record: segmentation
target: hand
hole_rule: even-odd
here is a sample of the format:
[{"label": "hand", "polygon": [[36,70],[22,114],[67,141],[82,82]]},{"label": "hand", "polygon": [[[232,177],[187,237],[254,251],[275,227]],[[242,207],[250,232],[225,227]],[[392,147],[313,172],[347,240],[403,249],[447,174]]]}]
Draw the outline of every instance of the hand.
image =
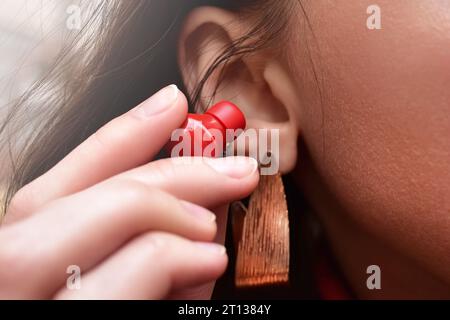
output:
[{"label": "hand", "polygon": [[[258,178],[256,162],[248,158],[235,158],[213,159],[190,158],[191,162],[166,159],[148,163],[168,141],[172,131],[181,125],[187,114],[187,98],[174,86],[169,86],[127,113],[113,120],[85,141],[48,172],[24,187],[14,196],[0,231],[0,298],[37,299],[57,298],[64,299],[78,298],[133,299],[156,299],[176,297],[205,298],[204,294],[199,296],[192,295],[193,291],[217,279],[225,271],[227,260],[224,247],[212,241],[218,237],[215,215],[205,208],[222,208],[231,201],[247,196],[257,186]],[[81,270],[81,290],[71,290],[66,286],[67,268],[76,264]],[[217,220],[225,220],[222,215]]]}]

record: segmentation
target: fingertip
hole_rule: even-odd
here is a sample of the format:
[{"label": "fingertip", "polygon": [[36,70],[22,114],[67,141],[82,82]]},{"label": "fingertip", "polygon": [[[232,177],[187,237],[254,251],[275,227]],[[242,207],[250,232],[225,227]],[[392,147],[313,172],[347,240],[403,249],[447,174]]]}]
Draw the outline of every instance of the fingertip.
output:
[{"label": "fingertip", "polygon": [[176,85],[172,85],[178,90],[178,97],[175,103],[175,108],[179,117],[180,121],[180,124],[184,122],[186,119],[188,112],[188,101],[186,96]]},{"label": "fingertip", "polygon": [[[242,161],[242,159],[248,159],[252,163],[253,169],[249,170],[247,175],[243,175],[241,179],[237,180],[238,179],[226,179],[230,184],[230,188],[236,193],[235,196],[236,199],[241,199],[246,197],[250,195],[257,187],[259,183],[260,177],[260,172],[259,167],[257,162],[254,158],[248,157],[235,157],[240,159],[236,161]],[[242,170],[242,166],[240,169]]]},{"label": "fingertip", "polygon": [[225,271],[228,263],[228,259],[225,247],[219,244],[211,242],[189,242],[189,244],[183,248],[179,247],[178,250],[183,250],[173,256],[176,262],[168,266],[173,268],[172,272],[173,278],[173,288],[177,289],[194,286],[217,280]]},{"label": "fingertip", "polygon": [[258,169],[258,164],[256,160],[252,158],[248,157],[226,157],[224,158],[204,158],[204,161],[207,165],[218,173],[224,176],[239,180],[247,178],[254,175],[254,174]]},{"label": "fingertip", "polygon": [[144,120],[145,122],[152,121],[157,121],[171,126],[175,125],[176,126],[180,125],[186,118],[188,110],[188,104],[186,96],[180,91],[176,85],[172,84],[163,88],[144,101],[136,107],[132,109],[129,113],[139,120]]},{"label": "fingertip", "polygon": [[182,208],[186,211],[190,218],[188,224],[192,230],[196,230],[195,233],[190,235],[191,239],[199,241],[212,241],[215,237],[217,233],[217,223],[215,214],[209,210],[203,207],[197,205],[191,202],[180,200]]},{"label": "fingertip", "polygon": [[205,276],[209,277],[208,281],[216,280],[219,277],[225,272],[228,262],[228,257],[226,247],[220,244],[212,242],[194,242],[195,246],[199,249],[201,254],[205,260]]}]

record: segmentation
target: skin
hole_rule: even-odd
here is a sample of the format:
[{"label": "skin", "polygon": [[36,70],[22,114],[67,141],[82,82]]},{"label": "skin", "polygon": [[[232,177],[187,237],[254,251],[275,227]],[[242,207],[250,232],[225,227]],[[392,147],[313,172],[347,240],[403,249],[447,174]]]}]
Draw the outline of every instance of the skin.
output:
[{"label": "skin", "polygon": [[[211,159],[191,158],[181,163],[170,159],[148,162],[167,142],[172,131],[180,126],[186,117],[187,105],[185,96],[174,86],[170,86],[127,113],[113,120],[78,147],[51,170],[20,190],[15,196],[0,231],[0,242],[9,244],[0,248],[0,264],[9,268],[2,268],[0,274],[0,298],[15,299],[151,299],[174,298],[206,298],[211,294],[212,282],[224,272],[227,262],[225,248],[213,241],[223,241],[223,229],[217,229],[216,215],[203,207],[217,208],[218,222],[224,226],[224,205],[231,201],[248,195],[258,184],[257,162],[253,159],[236,157],[224,159]],[[67,269],[71,265],[77,265],[82,269],[81,290],[70,290],[66,287]],[[153,138],[149,144],[148,136]]]},{"label": "skin", "polygon": [[[450,298],[450,123],[449,58],[450,14],[448,1],[378,1],[382,16],[382,30],[366,29],[367,8],[373,1],[352,1],[336,0],[332,8],[323,1],[304,2],[311,26],[307,27],[300,5],[294,6],[290,26],[291,36],[286,43],[277,43],[283,53],[264,50],[234,61],[235,67],[225,72],[227,85],[220,88],[218,99],[229,99],[236,102],[247,115],[249,127],[281,128],[279,158],[282,172],[292,174],[321,221],[334,254],[348,282],[359,298]],[[244,34],[251,24],[252,19],[240,20],[235,14],[214,8],[206,7],[194,11],[187,20],[180,42],[180,63],[188,87],[198,81],[202,70],[219,53],[217,49]],[[366,268],[374,264],[381,266],[382,290],[368,290]],[[218,26],[228,37],[211,35]],[[191,52],[205,48],[203,56],[199,58]],[[205,96],[212,92],[207,85]]]},{"label": "skin", "polygon": [[[289,28],[294,32],[286,43],[278,43],[283,53],[265,50],[232,62],[236,67],[224,75],[228,85],[218,92],[216,100],[227,99],[237,103],[247,115],[249,128],[280,128],[280,171],[292,174],[321,221],[336,258],[354,292],[361,298],[450,298],[450,173],[449,58],[450,13],[447,1],[381,0],[376,3],[382,8],[382,30],[369,31],[366,27],[366,9],[373,2],[336,0],[331,8],[326,1],[311,1],[305,4],[314,35],[306,28],[301,8],[294,5]],[[226,265],[226,257],[193,243],[223,239],[224,216],[219,212],[227,202],[249,195],[259,179],[254,171],[242,172],[243,164],[235,164],[231,177],[211,168],[211,163],[199,163],[183,167],[166,160],[144,165],[164,144],[170,131],[177,127],[185,117],[186,103],[181,93],[173,108],[143,120],[131,112],[111,122],[49,172],[20,191],[14,199],[0,233],[0,240],[11,245],[0,249],[0,262],[12,267],[0,273],[1,297],[21,298],[135,298],[208,297],[211,287],[210,282],[220,276]],[[207,66],[223,46],[245,33],[252,21],[217,8],[205,7],[193,11],[187,18],[179,43],[179,63],[187,88],[192,90]],[[182,199],[209,208],[221,207],[217,214],[219,232],[213,222],[192,218],[180,204]],[[85,273],[82,291],[65,291],[66,267],[78,263]],[[367,266],[378,264],[382,272],[382,290],[371,291],[366,288]],[[21,248],[33,247],[39,242],[39,256]],[[136,273],[120,273],[131,262]],[[209,82],[204,96],[215,86]],[[218,38],[213,31],[218,28],[223,32]],[[205,49],[203,55],[198,55],[200,47]],[[83,232],[83,242],[76,236]],[[147,136],[155,137],[150,145]]]},{"label": "skin", "polygon": [[[298,89],[302,98],[310,103],[304,107],[298,119],[310,152],[303,167],[297,170],[298,180],[322,219],[335,252],[348,279],[358,295],[362,297],[401,298],[450,298],[450,142],[450,94],[447,88],[450,80],[449,65],[450,10],[448,1],[381,1],[377,3],[382,9],[383,31],[368,31],[365,27],[365,9],[370,5],[370,1],[347,2],[338,0],[335,9],[312,21],[312,28],[318,36],[318,43],[312,54],[316,63],[323,67],[324,111],[321,115],[317,95]],[[365,285],[366,267],[374,263],[382,267],[382,291],[369,291]],[[311,6],[311,15],[324,11],[319,2]],[[297,71],[306,65],[300,58],[293,62]],[[298,48],[300,42],[293,42],[293,47]],[[304,86],[306,80],[296,77]],[[317,189],[315,194],[308,190]]]}]

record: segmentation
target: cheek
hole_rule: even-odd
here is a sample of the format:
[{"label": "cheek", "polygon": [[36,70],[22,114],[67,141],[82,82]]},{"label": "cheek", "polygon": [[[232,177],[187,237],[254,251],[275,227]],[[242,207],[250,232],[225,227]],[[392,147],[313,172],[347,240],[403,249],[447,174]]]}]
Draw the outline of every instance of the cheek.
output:
[{"label": "cheek", "polygon": [[[335,195],[353,218],[384,237],[390,237],[396,241],[404,235],[405,242],[419,244],[425,239],[443,239],[450,230],[450,58],[450,34],[449,17],[442,16],[436,2],[419,5],[413,1],[378,1],[382,11],[382,30],[370,31],[365,27],[367,2],[363,1],[350,7],[344,4],[311,25],[316,35],[315,43],[308,41],[316,68],[302,74],[309,81],[299,78],[299,87],[304,103],[300,116],[305,139],[322,174]],[[307,70],[307,65],[297,60],[299,70]],[[318,92],[311,84],[317,85],[317,77],[322,90]]]}]

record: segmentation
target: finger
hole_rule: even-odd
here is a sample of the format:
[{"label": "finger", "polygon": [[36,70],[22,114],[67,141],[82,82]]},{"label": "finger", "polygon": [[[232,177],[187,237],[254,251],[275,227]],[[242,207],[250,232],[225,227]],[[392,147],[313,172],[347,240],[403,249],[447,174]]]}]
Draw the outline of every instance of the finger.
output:
[{"label": "finger", "polygon": [[227,204],[226,204],[212,210],[215,214],[217,218],[216,217],[217,229],[216,236],[214,241],[218,243],[223,244],[225,243],[226,233],[226,229],[228,218],[229,205]]},{"label": "finger", "polygon": [[255,189],[259,181],[258,166],[257,162],[253,158],[241,157],[213,158],[172,158],[159,160],[121,174],[112,179],[132,179],[163,190],[181,199],[195,203],[208,208],[216,208],[232,201],[246,197]]},{"label": "finger", "polygon": [[[178,290],[172,293],[169,298],[175,300],[206,300],[211,299],[212,294],[215,286],[216,281],[211,281],[197,286],[184,288],[182,290]],[[217,232],[215,237],[214,242],[223,245],[225,242],[227,221],[228,217],[228,212],[229,206],[228,204],[212,210],[216,214],[217,220]]]},{"label": "finger", "polygon": [[[207,300],[211,299],[214,289],[216,282],[212,281],[197,286],[184,288],[182,290],[178,290],[172,293],[169,298],[175,300]],[[213,210],[216,215],[217,219],[217,233],[214,242],[223,245],[225,242],[227,221],[228,217],[228,213],[229,205],[225,205],[220,207]]]},{"label": "finger", "polygon": [[137,107],[107,124],[85,141],[53,168],[45,174],[24,187],[14,198],[8,214],[8,219],[17,219],[32,212],[45,203],[62,196],[77,192],[116,174],[146,163],[156,154],[157,154],[169,139],[173,130],[181,125],[187,115],[187,104],[185,96],[174,85],[165,88]]},{"label": "finger", "polygon": [[64,288],[56,295],[56,299],[161,299],[167,297],[171,291],[186,287],[193,286],[216,279],[225,271],[227,260],[224,247],[213,243],[196,243],[173,235],[162,233],[152,233],[137,238],[111,257],[81,277],[81,290],[68,290]]},{"label": "finger", "polygon": [[167,300],[211,300],[215,285],[217,279],[213,279],[215,280],[211,281],[190,287],[183,288],[176,290],[167,297]]},{"label": "finger", "polygon": [[[67,266],[76,265],[85,270],[92,267],[132,238],[140,234],[153,230],[169,232],[197,241],[210,241],[214,239],[216,231],[213,212],[189,203],[183,202],[164,192],[157,190],[135,181],[110,181],[74,195],[54,201],[48,205],[39,213],[17,223],[4,227],[0,237],[0,243],[7,244],[0,247],[0,262],[7,264],[12,262],[11,277],[7,277],[11,292],[26,292],[27,297],[40,297],[43,293],[51,294],[65,281]],[[2,289],[7,290],[9,285],[2,283]],[[22,284],[16,286],[16,282]]]}]

